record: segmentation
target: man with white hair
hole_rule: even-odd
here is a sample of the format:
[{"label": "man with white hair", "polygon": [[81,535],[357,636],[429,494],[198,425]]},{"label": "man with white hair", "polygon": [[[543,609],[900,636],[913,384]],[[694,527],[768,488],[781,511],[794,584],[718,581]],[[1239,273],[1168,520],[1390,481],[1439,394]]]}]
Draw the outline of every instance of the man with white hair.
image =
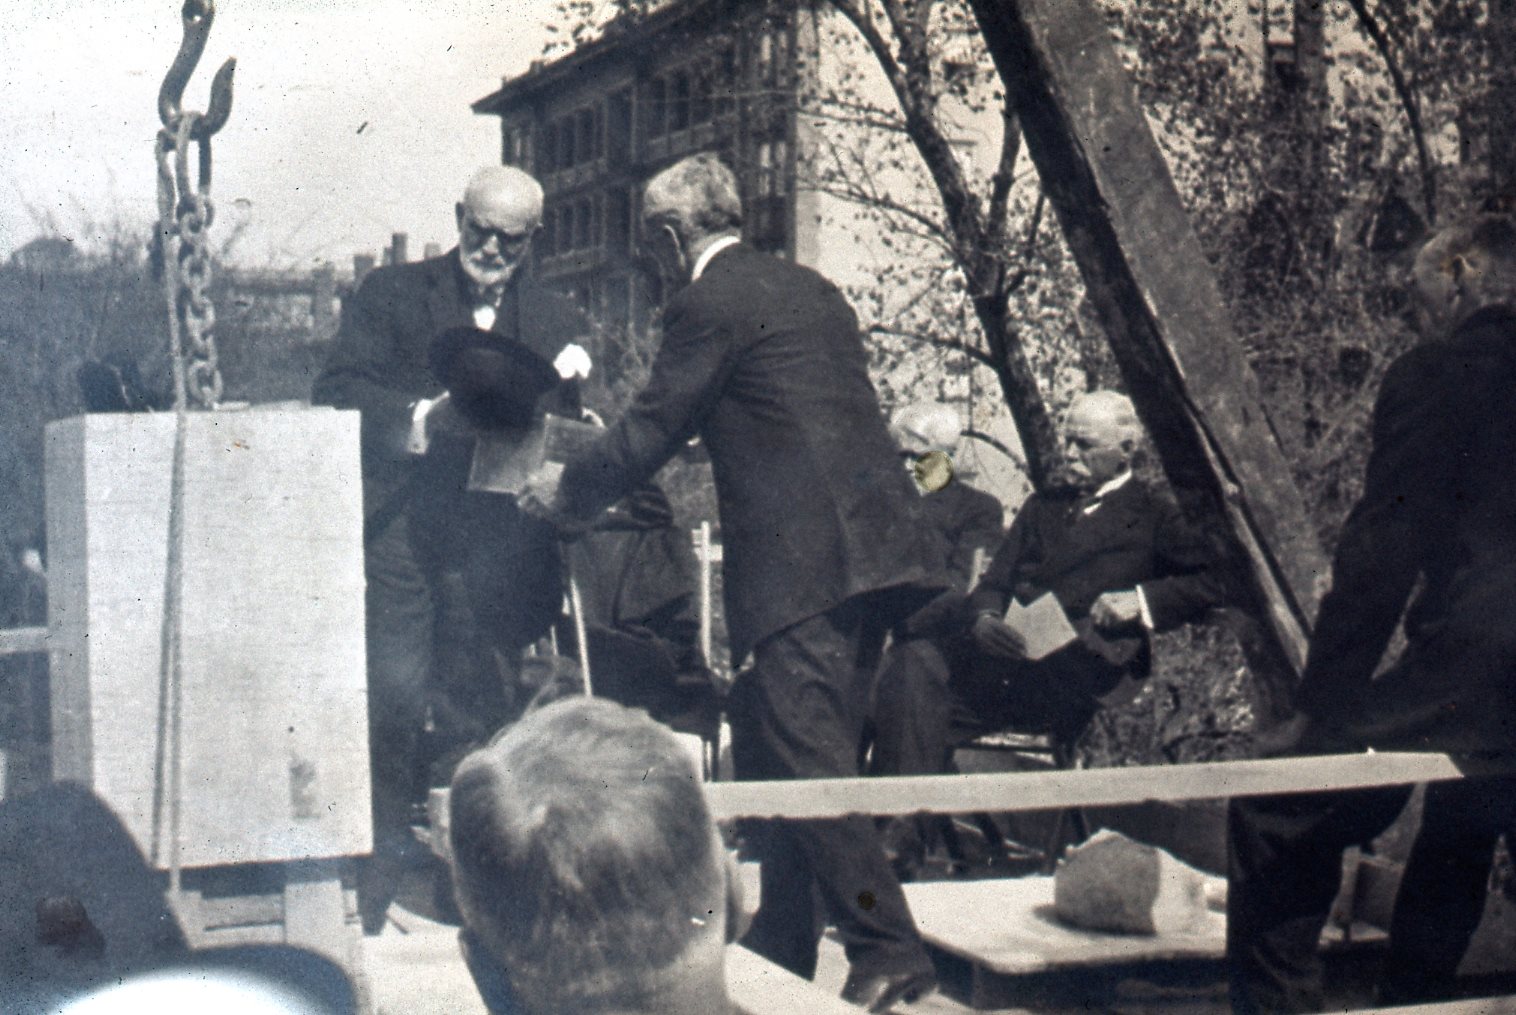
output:
[{"label": "man with white hair", "polygon": [[[1364,490],[1338,537],[1330,592],[1321,603],[1296,701],[1298,716],[1259,737],[1265,753],[1331,753],[1371,748],[1509,754],[1516,746],[1516,454],[1516,224],[1506,215],[1484,215],[1436,233],[1415,259],[1414,279],[1424,343],[1397,359],[1385,374],[1374,410]],[[1228,952],[1234,1008],[1241,1013],[1316,1011],[1322,1004],[1318,939],[1339,885],[1342,850],[1375,838],[1396,818],[1410,795],[1407,787],[1235,801],[1231,814]],[[1427,787],[1423,823],[1400,885],[1381,994],[1383,1004],[1428,1001],[1451,995],[1458,965],[1481,918],[1496,839],[1516,826],[1516,779],[1440,782]],[[1381,676],[1374,675],[1403,614],[1407,648]]]},{"label": "man with white hair", "polygon": [[[952,749],[985,733],[1007,729],[1050,734],[1067,745],[1078,738],[1102,703],[1129,697],[1149,674],[1150,634],[1194,619],[1222,600],[1225,586],[1214,571],[1212,549],[1184,523],[1175,505],[1134,475],[1132,467],[1143,434],[1131,402],[1118,392],[1094,391],[1076,397],[1066,416],[1066,466],[1056,486],[1028,497],[969,598],[956,631],[939,641],[952,673],[946,687],[927,679],[883,681],[879,687],[873,771],[883,775],[924,774],[948,771]],[[1078,635],[1070,644],[1037,660],[1028,659],[1025,639],[1004,617],[1013,601],[1026,605],[1052,593]],[[909,868],[916,844],[899,824],[890,833],[897,866]]]},{"label": "man with white hair", "polygon": [[[328,362],[314,383],[313,402],[360,411],[365,518],[366,633],[376,858],[359,881],[365,928],[377,931],[397,879],[395,866],[416,847],[409,828],[412,804],[423,798],[421,741],[429,695],[439,698],[438,727],[447,727],[446,716],[476,717],[485,735],[506,719],[512,704],[501,697],[513,674],[513,656],[551,624],[561,602],[556,534],[550,526],[524,515],[504,496],[466,490],[474,439],[430,362],[438,336],[468,332],[478,347],[493,345],[540,364],[552,384],[554,360],[561,376],[583,371],[585,352],[575,344],[590,328],[574,303],[535,284],[526,268],[532,239],[540,227],[544,194],[535,180],[520,169],[496,165],[475,172],[455,208],[459,245],[437,258],[376,268],[343,303],[340,326]],[[577,391],[567,379],[548,394],[548,408],[577,416]],[[441,674],[454,684],[445,696],[430,685]],[[440,731],[467,741],[473,729]],[[454,657],[438,663],[433,653],[446,650]]]},{"label": "man with white hair", "polygon": [[[716,157],[703,153],[678,162],[649,181],[644,193],[644,236],[675,292],[665,308],[663,338],[648,381],[621,419],[537,497],[543,513],[571,518],[588,516],[635,488],[697,434],[710,452],[724,542],[726,617],[734,662],[754,660],[734,683],[729,707],[736,772],[740,780],[855,776],[869,692],[887,628],[946,586],[919,519],[917,497],[900,465],[868,374],[867,356],[853,311],[837,287],[810,269],[741,244],[742,213],[735,176]],[[869,819],[856,815],[826,820],[770,822],[761,830],[762,902],[744,944],[805,979],[814,976],[822,921],[818,901],[838,927],[851,967],[843,997],[876,1012],[932,990],[936,976]]]},{"label": "man with white hair", "polygon": [[[997,498],[967,482],[955,457],[962,439],[963,421],[957,409],[938,402],[917,402],[898,409],[891,423],[895,438],[918,483],[923,514],[931,528],[943,537],[949,573],[957,587],[965,589],[976,576],[971,574],[976,554],[988,554],[1003,536],[1003,508]],[[948,465],[947,483],[939,487],[920,481],[922,471],[918,464],[928,456],[937,456]]]}]

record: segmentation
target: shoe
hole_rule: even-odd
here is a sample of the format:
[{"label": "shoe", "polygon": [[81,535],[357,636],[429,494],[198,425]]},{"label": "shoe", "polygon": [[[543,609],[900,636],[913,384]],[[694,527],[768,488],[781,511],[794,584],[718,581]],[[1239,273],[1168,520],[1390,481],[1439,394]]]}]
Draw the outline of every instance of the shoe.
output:
[{"label": "shoe", "polygon": [[871,1013],[889,1013],[897,1003],[911,1003],[936,990],[937,985],[934,973],[926,971],[874,974],[862,974],[853,970],[847,978],[841,996],[844,1001],[864,1008]]}]

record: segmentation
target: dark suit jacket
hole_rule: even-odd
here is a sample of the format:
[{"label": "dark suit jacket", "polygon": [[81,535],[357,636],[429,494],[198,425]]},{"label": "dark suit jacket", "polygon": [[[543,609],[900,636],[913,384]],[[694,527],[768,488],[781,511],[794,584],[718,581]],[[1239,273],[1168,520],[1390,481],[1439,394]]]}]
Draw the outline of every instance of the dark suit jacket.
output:
[{"label": "dark suit jacket", "polygon": [[672,299],[664,314],[664,336],[648,382],[626,413],[584,457],[567,465],[561,491],[572,510],[587,512],[611,502],[646,479],[693,435],[701,436],[712,458],[722,527],[727,618],[733,656],[739,662],[759,640],[863,593],[897,587],[943,584],[918,533],[916,495],[896,455],[867,372],[867,358],[853,311],[837,288],[812,270],[738,244],[714,256],[702,276]]},{"label": "dark suit jacket", "polygon": [[[1516,749],[1516,313],[1487,309],[1470,320],[1449,341],[1423,345],[1398,358],[1384,378],[1373,415],[1372,442],[1363,495],[1343,526],[1334,562],[1332,591],[1322,601],[1298,699],[1301,709],[1333,726],[1346,726],[1374,745],[1458,749]],[[1422,585],[1405,616],[1408,650],[1381,679],[1370,681],[1417,581]]]},{"label": "dark suit jacket", "polygon": [[1079,632],[1082,644],[1112,668],[1107,680],[1094,681],[1101,694],[1122,675],[1146,676],[1150,660],[1149,640],[1145,629],[1110,636],[1094,630],[1087,617],[1092,606],[1101,593],[1142,588],[1156,630],[1163,630],[1190,621],[1224,600],[1225,584],[1214,568],[1211,548],[1183,520],[1176,506],[1135,477],[1103,498],[1092,513],[1082,511],[1087,500],[1067,494],[1032,494],[1021,508],[969,602],[975,611],[1004,612],[1012,596],[1027,604],[1047,591],[1055,594]]},{"label": "dark suit jacket", "polygon": [[[436,336],[451,326],[473,326],[473,301],[455,249],[439,258],[375,269],[343,304],[341,323],[329,361],[314,385],[313,402],[360,410],[366,527],[370,540],[391,525],[407,525],[412,543],[425,555],[424,568],[461,572],[478,622],[491,636],[512,649],[541,635],[558,612],[558,545],[553,526],[522,514],[508,496],[466,491],[473,449],[472,437],[438,434],[423,457],[405,451],[414,402],[440,395],[444,388],[431,373],[427,355]],[[589,324],[570,300],[534,284],[522,268],[507,286],[492,331],[520,341],[550,362],[567,343],[589,335]],[[543,399],[543,408],[577,416],[577,390],[566,383]]]},{"label": "dark suit jacket", "polygon": [[[436,336],[452,326],[473,326],[471,290],[455,249],[437,258],[375,269],[343,304],[340,325],[330,358],[313,386],[313,402],[362,412],[363,471],[370,495],[367,510],[371,512],[409,477],[418,463],[405,450],[414,402],[439,396],[444,390],[430,371],[427,355]],[[533,283],[523,267],[508,285],[492,331],[520,341],[551,362],[566,344],[590,334],[588,323],[573,301]],[[470,448],[446,452],[466,462]]]},{"label": "dark suit jacket", "polygon": [[921,496],[921,508],[929,526],[942,536],[946,568],[956,588],[966,591],[969,585],[975,550],[982,550],[988,555],[998,546],[1004,535],[1004,509],[997,498],[964,482],[955,480],[941,490]]}]

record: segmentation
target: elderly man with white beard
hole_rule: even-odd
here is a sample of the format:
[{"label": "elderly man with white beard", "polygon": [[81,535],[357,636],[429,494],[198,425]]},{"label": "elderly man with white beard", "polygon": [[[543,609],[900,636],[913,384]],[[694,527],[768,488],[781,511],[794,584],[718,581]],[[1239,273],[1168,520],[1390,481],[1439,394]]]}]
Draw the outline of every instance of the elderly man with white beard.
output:
[{"label": "elderly man with white beard", "polygon": [[[527,270],[532,239],[540,228],[544,194],[534,178],[513,167],[489,166],[473,175],[455,209],[459,245],[439,257],[376,269],[346,301],[331,357],[314,385],[313,402],[360,410],[365,514],[368,680],[376,855],[359,887],[366,928],[377,931],[393,890],[395,868],[414,846],[408,828],[411,805],[421,797],[421,739],[429,696],[444,728],[452,717],[467,718],[466,728],[440,731],[460,747],[511,717],[515,704],[502,689],[512,686],[519,649],[545,630],[561,608],[559,551],[553,527],[520,513],[510,497],[467,489],[474,438],[432,364],[437,337],[463,335],[469,354],[499,357],[501,397],[526,402],[532,410],[578,416],[577,377],[588,373],[589,359],[577,342],[590,328],[574,303],[536,284]],[[528,374],[546,391],[526,390]]]}]

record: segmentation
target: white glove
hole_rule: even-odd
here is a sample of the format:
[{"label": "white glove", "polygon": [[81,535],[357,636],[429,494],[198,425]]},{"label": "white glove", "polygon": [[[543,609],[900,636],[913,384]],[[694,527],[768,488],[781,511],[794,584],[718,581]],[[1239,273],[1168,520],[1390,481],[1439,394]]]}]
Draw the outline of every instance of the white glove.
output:
[{"label": "white glove", "polygon": [[553,365],[562,379],[567,380],[577,377],[582,379],[588,377],[592,367],[592,361],[587,351],[577,343],[570,343],[563,348],[554,360]]}]

